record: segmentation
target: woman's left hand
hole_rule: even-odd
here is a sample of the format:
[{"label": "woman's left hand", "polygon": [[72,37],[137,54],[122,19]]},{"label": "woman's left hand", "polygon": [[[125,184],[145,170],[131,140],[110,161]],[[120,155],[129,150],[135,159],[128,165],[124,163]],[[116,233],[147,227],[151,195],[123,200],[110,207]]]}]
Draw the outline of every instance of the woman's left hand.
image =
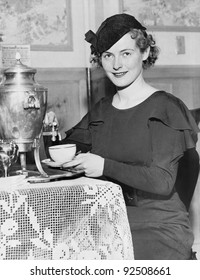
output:
[{"label": "woman's left hand", "polygon": [[64,164],[63,167],[68,168],[72,168],[76,170],[77,171],[84,171],[86,176],[89,177],[99,177],[103,175],[104,163],[104,158],[103,158],[100,156],[90,153],[82,153],[75,156],[75,158],[71,161],[69,162]]}]

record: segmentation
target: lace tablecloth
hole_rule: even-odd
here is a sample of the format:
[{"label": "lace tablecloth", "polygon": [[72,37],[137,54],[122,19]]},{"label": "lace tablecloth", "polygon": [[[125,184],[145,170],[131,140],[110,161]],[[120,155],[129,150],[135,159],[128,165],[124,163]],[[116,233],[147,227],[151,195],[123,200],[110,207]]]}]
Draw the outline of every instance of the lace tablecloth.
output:
[{"label": "lace tablecloth", "polygon": [[73,260],[82,259],[134,259],[133,252],[132,240],[126,212],[125,204],[120,186],[114,184],[110,182],[82,177],[77,179],[33,184],[23,183],[7,188],[0,186],[0,259],[6,260],[21,259],[69,259]]}]

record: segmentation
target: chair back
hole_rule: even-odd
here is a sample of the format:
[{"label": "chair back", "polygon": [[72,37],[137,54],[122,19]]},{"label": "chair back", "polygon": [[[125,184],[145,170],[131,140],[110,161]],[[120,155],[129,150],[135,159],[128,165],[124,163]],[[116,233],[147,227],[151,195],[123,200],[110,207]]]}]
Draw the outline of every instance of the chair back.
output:
[{"label": "chair back", "polygon": [[180,161],[178,171],[175,187],[178,193],[180,198],[183,202],[185,205],[187,210],[189,211],[190,204],[193,196],[196,185],[198,179],[200,163],[199,165],[199,156],[195,148],[193,148],[186,151]]}]

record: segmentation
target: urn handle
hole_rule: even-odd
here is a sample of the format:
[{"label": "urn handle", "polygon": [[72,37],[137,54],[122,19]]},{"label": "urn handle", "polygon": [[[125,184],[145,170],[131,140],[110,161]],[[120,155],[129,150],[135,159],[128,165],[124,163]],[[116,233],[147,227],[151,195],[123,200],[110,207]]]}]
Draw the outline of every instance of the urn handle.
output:
[{"label": "urn handle", "polygon": [[25,100],[24,103],[24,109],[29,109],[31,108],[40,109],[40,103],[38,98],[36,97],[34,92],[28,92],[27,90],[28,95]]}]

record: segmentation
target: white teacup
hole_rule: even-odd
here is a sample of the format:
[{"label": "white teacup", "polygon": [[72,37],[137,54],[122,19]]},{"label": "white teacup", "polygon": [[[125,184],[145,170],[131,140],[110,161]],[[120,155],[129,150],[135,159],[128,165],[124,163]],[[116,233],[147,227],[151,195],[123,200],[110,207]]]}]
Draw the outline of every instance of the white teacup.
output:
[{"label": "white teacup", "polygon": [[76,144],[62,144],[64,145],[60,145],[50,146],[49,149],[49,153],[52,160],[60,164],[62,164],[71,161],[74,157],[76,153]]}]

